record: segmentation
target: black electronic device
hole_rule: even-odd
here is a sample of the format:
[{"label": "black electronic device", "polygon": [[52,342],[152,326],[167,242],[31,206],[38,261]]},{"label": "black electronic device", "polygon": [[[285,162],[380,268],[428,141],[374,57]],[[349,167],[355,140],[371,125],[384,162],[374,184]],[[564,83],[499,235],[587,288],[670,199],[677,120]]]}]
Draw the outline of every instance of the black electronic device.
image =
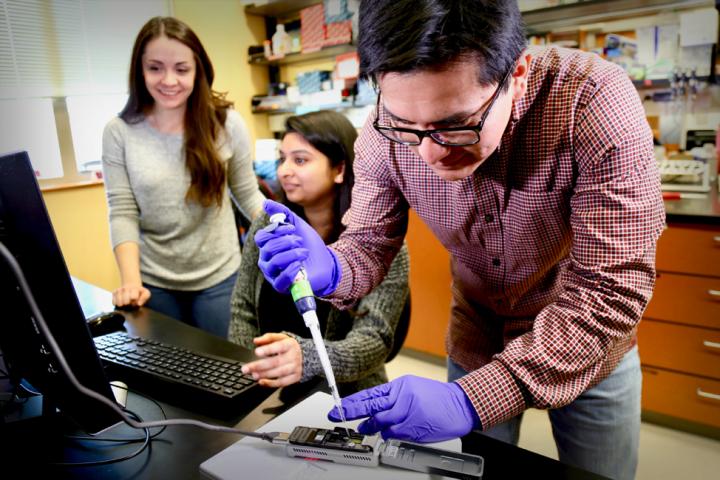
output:
[{"label": "black electronic device", "polygon": [[260,401],[267,396],[268,389],[262,387],[250,376],[244,375],[241,370],[243,362],[206,353],[196,352],[174,345],[131,335],[122,331],[95,338],[95,343],[101,358],[109,374],[130,384],[141,385],[143,391],[156,397],[194,410],[207,412],[216,416],[237,415],[239,409]]},{"label": "black electronic device", "polygon": [[385,441],[377,435],[362,435],[353,430],[340,427],[329,429],[299,426],[290,433],[276,433],[271,442],[286,446],[286,453],[292,457],[310,458],[346,464],[373,467],[381,464],[430,474],[462,479],[475,480],[481,479],[484,471],[484,459],[480,456],[446,450],[412,442],[393,439]]},{"label": "black electronic device", "polygon": [[[63,352],[72,371],[82,384],[114,402],[111,388],[99,358],[58,243],[27,153],[18,152],[0,156],[0,240],[19,264],[48,327]],[[58,410],[88,432],[97,433],[119,422],[118,415],[109,408],[77,391],[62,372],[21,291],[16,278],[6,262],[0,260],[0,297],[2,301],[2,318],[0,322],[0,345],[12,384],[25,381],[43,395],[43,414],[53,414]]]},{"label": "black electronic device", "polygon": [[112,311],[110,312],[101,312],[91,316],[86,319],[92,337],[96,337],[122,330],[124,326],[125,318],[123,314],[118,311]]}]

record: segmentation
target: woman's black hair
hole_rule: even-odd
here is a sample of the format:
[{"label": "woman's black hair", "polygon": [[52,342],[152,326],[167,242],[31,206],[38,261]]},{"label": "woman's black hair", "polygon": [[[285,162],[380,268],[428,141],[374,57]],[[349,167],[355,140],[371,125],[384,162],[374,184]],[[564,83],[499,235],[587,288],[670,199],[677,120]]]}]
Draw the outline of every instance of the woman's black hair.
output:
[{"label": "woman's black hair", "polygon": [[361,76],[376,82],[380,75],[391,72],[402,73],[425,70],[465,59],[477,62],[479,85],[486,86],[499,83],[526,47],[526,41],[523,21],[516,0],[362,0],[359,12],[359,27],[358,48]]},{"label": "woman's black hair", "polygon": [[[336,185],[333,218],[333,229],[327,243],[331,243],[337,239],[344,229],[341,220],[351,203],[351,194],[354,183],[353,163],[354,159],[354,143],[357,137],[357,130],[345,116],[337,112],[331,111],[318,111],[302,115],[289,117],[285,124],[286,130],[284,134],[295,133],[299,135],[328,158],[332,168],[343,164],[343,182]],[[289,207],[292,211],[304,218],[304,212],[302,207],[284,198],[283,203]]]}]

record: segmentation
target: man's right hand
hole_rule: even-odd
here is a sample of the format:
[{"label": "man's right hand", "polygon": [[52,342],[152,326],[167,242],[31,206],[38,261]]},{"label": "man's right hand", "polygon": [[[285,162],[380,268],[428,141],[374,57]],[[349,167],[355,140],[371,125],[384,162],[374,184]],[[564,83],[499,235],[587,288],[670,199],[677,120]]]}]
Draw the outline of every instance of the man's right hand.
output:
[{"label": "man's right hand", "polygon": [[135,308],[143,306],[148,301],[151,296],[150,291],[142,285],[132,284],[125,284],[113,292],[113,303],[116,307],[123,308]]},{"label": "man's right hand", "polygon": [[264,209],[269,216],[281,212],[286,216],[285,224],[273,229],[260,229],[254,237],[260,252],[258,265],[267,280],[278,292],[286,293],[291,285],[301,267],[304,267],[314,293],[319,296],[328,295],[336,289],[341,277],[341,269],[336,256],[325,244],[323,240],[311,226],[283,205],[270,200],[265,200]]}]

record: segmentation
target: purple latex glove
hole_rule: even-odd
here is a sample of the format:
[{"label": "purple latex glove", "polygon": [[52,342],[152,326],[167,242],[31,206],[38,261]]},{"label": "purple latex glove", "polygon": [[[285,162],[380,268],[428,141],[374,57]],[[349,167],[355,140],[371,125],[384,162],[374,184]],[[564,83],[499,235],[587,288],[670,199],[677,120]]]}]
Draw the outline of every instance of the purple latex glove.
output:
[{"label": "purple latex glove", "polygon": [[[436,442],[464,436],[474,428],[479,428],[480,424],[479,418],[467,395],[457,383],[447,383],[419,377],[408,375],[396,379],[388,383],[358,392],[343,399],[342,404],[347,419],[351,420],[364,417],[370,417],[358,426],[358,432],[365,434],[373,434],[380,432],[383,438],[394,438],[419,442]],[[331,421],[340,421],[338,410],[335,406],[327,415]]]},{"label": "purple latex glove", "polygon": [[318,296],[328,295],[336,289],[341,277],[341,269],[336,256],[326,245],[317,232],[307,223],[282,204],[266,199],[264,205],[265,212],[270,216],[276,213],[285,213],[287,225],[282,225],[272,231],[263,228],[257,232],[254,238],[260,252],[258,266],[270,284],[279,292],[283,293],[287,292],[300,268],[304,266],[313,291]]}]

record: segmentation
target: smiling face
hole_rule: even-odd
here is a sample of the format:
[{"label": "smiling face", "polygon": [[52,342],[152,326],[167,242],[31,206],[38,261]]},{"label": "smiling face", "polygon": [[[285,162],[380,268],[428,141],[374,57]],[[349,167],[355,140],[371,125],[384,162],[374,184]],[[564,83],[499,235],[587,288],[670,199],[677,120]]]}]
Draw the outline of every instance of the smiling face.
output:
[{"label": "smiling face", "polygon": [[146,87],[155,102],[153,108],[164,110],[184,110],[188,100],[193,90],[196,70],[196,65],[193,53],[191,49],[179,41],[160,36],[148,42],[142,57],[143,75]]},{"label": "smiling face", "polygon": [[326,206],[331,209],[334,201],[335,185],[343,183],[343,169],[341,165],[332,168],[328,157],[316,149],[299,134],[293,132],[285,134],[280,147],[280,160],[277,172],[278,178],[288,200],[301,206],[306,209],[321,206]]},{"label": "smiling face", "polygon": [[[390,120],[390,126],[422,130],[477,125],[489,105],[498,85],[481,86],[477,79],[477,66],[475,62],[458,62],[450,64],[439,70],[384,74],[378,81],[384,118]],[[497,148],[510,118],[513,101],[519,99],[525,92],[527,69],[530,57],[526,56],[520,59],[509,79],[509,89],[499,93],[487,116],[477,144],[462,147],[441,145],[426,136],[419,145],[410,147],[442,179],[452,181],[469,177]]]}]

